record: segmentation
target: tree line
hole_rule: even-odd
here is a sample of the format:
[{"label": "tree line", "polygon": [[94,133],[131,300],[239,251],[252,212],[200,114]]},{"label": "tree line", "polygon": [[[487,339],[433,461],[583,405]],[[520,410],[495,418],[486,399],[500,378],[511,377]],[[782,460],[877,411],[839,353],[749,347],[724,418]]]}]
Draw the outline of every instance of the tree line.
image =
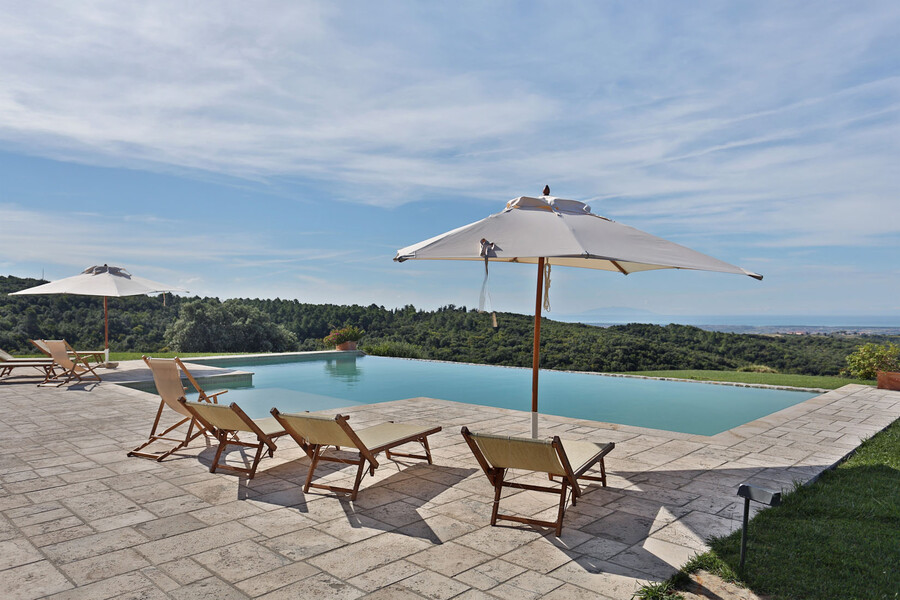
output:
[{"label": "tree line", "polygon": [[[391,310],[374,304],[368,306],[301,303],[296,300],[226,299],[171,296],[165,298],[141,296],[109,299],[110,346],[113,351],[160,352],[270,352],[324,349],[322,339],[334,328],[355,324],[366,332],[360,347],[369,353],[510,366],[531,366],[533,318],[513,313],[497,313],[499,327],[494,329],[491,315],[451,305],[427,312],[411,305]],[[784,373],[835,375],[847,366],[846,357],[862,342],[900,342],[899,336],[777,336],[712,332],[690,326],[634,324],[601,327],[543,319],[542,324],[542,367],[553,369],[614,372],[646,370],[691,369],[733,370],[750,365],[764,365]],[[0,276],[0,349],[12,352],[34,352],[27,339],[66,339],[76,347],[94,349],[103,345],[103,301],[97,297],[64,295],[11,296],[7,293],[44,283],[40,280]]]}]

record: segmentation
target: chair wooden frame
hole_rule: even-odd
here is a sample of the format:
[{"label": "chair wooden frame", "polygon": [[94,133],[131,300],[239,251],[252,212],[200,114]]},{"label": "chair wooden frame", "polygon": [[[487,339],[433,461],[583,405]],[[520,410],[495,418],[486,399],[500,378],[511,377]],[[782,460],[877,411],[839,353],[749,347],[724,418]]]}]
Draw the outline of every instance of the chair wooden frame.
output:
[{"label": "chair wooden frame", "polygon": [[[202,434],[208,434],[208,429],[203,425],[186,409],[177,401],[181,398],[186,398],[185,394],[186,390],[181,382],[180,370],[199,394],[199,401],[218,404],[218,397],[229,390],[225,390],[212,394],[207,394],[178,357],[171,359],[155,359],[145,356],[141,357],[152,372],[160,399],[159,407],[147,441],[128,453],[127,456],[134,456],[161,461],[176,451],[186,446],[194,439]],[[175,371],[181,391],[172,393],[168,386],[175,384],[162,379],[168,376],[158,365],[164,362],[171,362],[175,367]],[[180,420],[160,433],[157,433],[161,417],[166,406],[182,416]],[[163,452],[151,452],[142,450],[152,444],[159,441],[176,442],[175,446]],[[169,437],[169,434],[186,423],[189,423],[184,438]]]},{"label": "chair wooden frame", "polygon": [[[509,444],[546,444],[553,448],[558,464],[550,469],[542,468],[537,471],[547,473],[551,481],[556,481],[555,476],[560,478],[560,487],[542,486],[508,481],[504,480],[508,470],[519,468],[512,464],[505,466],[493,466],[478,443],[479,438],[492,438],[497,441],[500,436],[487,436],[470,432],[467,427],[462,427],[461,433],[480,466],[495,489],[490,525],[495,526],[498,520],[504,520],[527,524],[554,528],[556,537],[560,537],[567,501],[567,490],[571,488],[572,504],[576,506],[577,500],[583,493],[578,480],[600,481],[603,488],[607,486],[604,457],[616,447],[612,442],[597,446],[597,451],[573,469],[565,449],[564,442],[557,436],[544,441],[511,437],[504,439]],[[550,493],[560,495],[556,521],[546,521],[499,513],[499,506],[503,487]],[[586,475],[588,471],[595,467],[599,463],[600,477]],[[536,470],[523,467],[527,470]]]},{"label": "chair wooden frame", "polygon": [[[262,427],[267,427],[271,419],[251,419],[235,402],[227,406],[222,405],[191,402],[181,397],[178,401],[204,426],[214,435],[219,443],[214,459],[209,470],[213,473],[219,468],[246,474],[250,480],[255,476],[264,448],[270,458],[277,448],[274,440],[286,434],[284,429],[264,432]],[[228,445],[233,445],[257,449],[250,468],[233,466],[219,460]],[[254,443],[241,440],[239,436],[241,432],[254,434],[258,440]]]},{"label": "chair wooden frame", "polygon": [[[351,502],[356,500],[361,482],[366,472],[373,476],[376,468],[380,465],[376,456],[383,451],[389,460],[396,456],[424,460],[433,465],[432,457],[427,437],[440,431],[441,426],[425,426],[410,430],[410,426],[391,422],[356,431],[347,423],[350,417],[338,414],[333,419],[307,414],[291,414],[281,413],[274,407],[271,413],[312,460],[303,489],[304,493],[308,493],[310,488],[315,488],[350,494]],[[325,461],[358,466],[353,488],[313,483],[314,473],[320,461]],[[307,439],[297,425],[303,419],[313,419],[335,424],[344,435],[331,437],[325,436],[314,441]],[[397,430],[402,429],[402,433],[391,436],[374,446],[368,447],[360,438],[368,430],[390,430],[390,425],[397,425]],[[356,459],[325,455],[324,452],[330,445],[340,452],[341,444],[352,443],[357,454]],[[419,442],[425,450],[425,455],[396,452],[392,449],[411,442]]]},{"label": "chair wooden frame", "polygon": [[64,385],[75,379],[80,383],[88,381],[102,382],[101,377],[88,362],[85,357],[79,356],[65,340],[42,340],[46,345],[55,366],[61,367],[65,371],[58,375],[49,376],[39,385],[43,385],[66,378],[55,385],[58,387]]}]

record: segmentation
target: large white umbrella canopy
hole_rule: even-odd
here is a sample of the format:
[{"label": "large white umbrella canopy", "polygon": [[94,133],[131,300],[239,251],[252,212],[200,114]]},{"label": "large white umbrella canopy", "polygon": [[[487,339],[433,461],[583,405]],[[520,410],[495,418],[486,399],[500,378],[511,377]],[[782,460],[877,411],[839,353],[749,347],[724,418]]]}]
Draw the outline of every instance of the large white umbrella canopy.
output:
[{"label": "large white umbrella canopy", "polygon": [[538,281],[535,308],[532,401],[532,433],[536,437],[539,359],[541,292],[545,265],[570,266],[617,272],[627,275],[636,272],[663,269],[682,269],[739,274],[762,280],[760,275],[642,231],[592,213],[590,207],[582,202],[549,196],[549,188],[545,188],[543,197],[522,196],[509,201],[504,210],[481,220],[398,250],[395,261],[418,260],[460,260],[529,263],[538,265]]},{"label": "large white umbrella canopy", "polygon": [[11,293],[11,295],[70,294],[79,295],[100,296],[104,297],[105,344],[106,362],[109,358],[108,329],[108,311],[107,298],[173,292],[187,293],[187,290],[132,275],[124,268],[105,265],[88,267],[81,274]]}]

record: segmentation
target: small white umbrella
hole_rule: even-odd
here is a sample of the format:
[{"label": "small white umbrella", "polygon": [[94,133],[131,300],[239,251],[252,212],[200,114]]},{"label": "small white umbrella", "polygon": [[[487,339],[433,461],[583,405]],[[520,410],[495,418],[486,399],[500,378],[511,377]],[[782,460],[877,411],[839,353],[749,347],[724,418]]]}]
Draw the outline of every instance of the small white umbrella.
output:
[{"label": "small white umbrella", "polygon": [[635,272],[662,269],[682,269],[721,272],[746,275],[760,280],[762,276],[674,243],[592,213],[589,206],[584,203],[550,196],[546,186],[542,197],[523,196],[509,201],[503,211],[481,220],[399,250],[394,260],[400,262],[413,259],[492,261],[538,264],[538,270],[534,333],[532,399],[532,436],[537,437],[537,412],[541,302],[545,265],[571,266],[617,272],[627,275]]},{"label": "small white umbrella", "polygon": [[104,300],[105,346],[105,361],[109,363],[108,322],[108,297],[119,297],[171,292],[188,293],[185,290],[132,275],[122,267],[113,267],[105,265],[88,267],[81,274],[12,293],[10,295],[70,294],[79,295],[102,296]]}]

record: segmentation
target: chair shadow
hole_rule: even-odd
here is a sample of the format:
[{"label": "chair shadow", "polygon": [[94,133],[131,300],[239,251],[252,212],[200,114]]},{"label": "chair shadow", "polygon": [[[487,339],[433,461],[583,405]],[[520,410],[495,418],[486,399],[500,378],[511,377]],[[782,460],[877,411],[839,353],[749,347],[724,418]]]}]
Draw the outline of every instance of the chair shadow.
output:
[{"label": "chair shadow", "polygon": [[[309,513],[311,503],[334,502],[339,504],[351,528],[371,528],[442,543],[439,536],[418,512],[420,508],[474,473],[476,469],[424,463],[420,461],[397,458],[388,459],[380,454],[374,483],[367,471],[360,486],[356,501],[350,501],[349,494],[312,488],[307,494],[302,491],[311,460],[304,455],[294,460],[290,460],[266,469],[264,457],[254,478],[250,479],[242,474],[233,474],[238,480],[238,499],[262,502],[296,509],[302,513]],[[341,480],[347,479],[351,481],[347,486],[351,487],[357,466],[332,463],[320,463],[314,481],[333,479],[338,472]],[[207,467],[211,466],[218,444],[212,443],[200,452],[197,459]],[[237,448],[227,453],[232,460],[238,455],[246,467],[252,463],[252,450]],[[392,469],[397,470],[386,477],[382,473]]]}]

